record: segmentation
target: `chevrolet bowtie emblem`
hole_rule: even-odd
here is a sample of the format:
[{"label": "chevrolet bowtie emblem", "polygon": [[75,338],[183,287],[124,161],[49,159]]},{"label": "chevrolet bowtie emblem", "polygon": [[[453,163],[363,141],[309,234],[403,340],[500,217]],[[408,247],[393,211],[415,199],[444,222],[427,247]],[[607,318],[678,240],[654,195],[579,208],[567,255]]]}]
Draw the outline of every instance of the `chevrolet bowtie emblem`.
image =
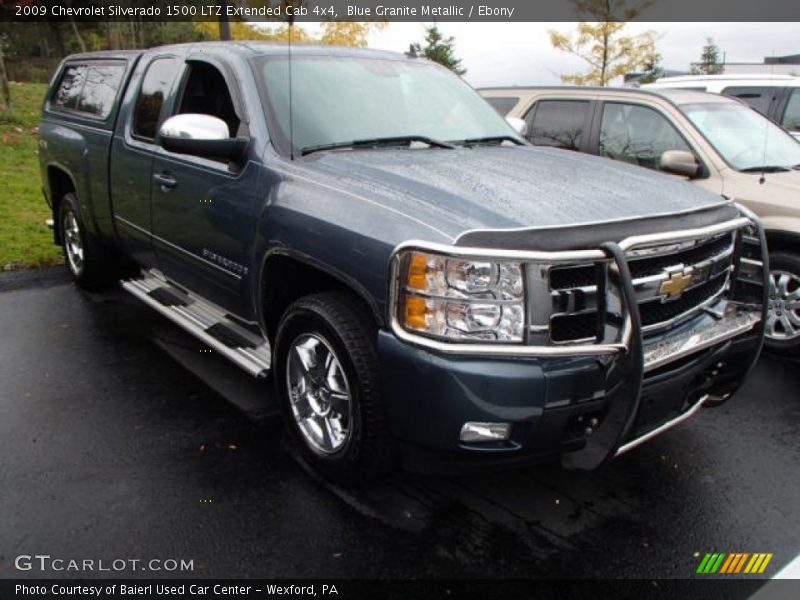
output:
[{"label": "chevrolet bowtie emblem", "polygon": [[681,295],[691,284],[693,280],[693,275],[682,270],[671,274],[667,280],[663,281],[659,289],[659,293],[668,297],[673,298]]}]

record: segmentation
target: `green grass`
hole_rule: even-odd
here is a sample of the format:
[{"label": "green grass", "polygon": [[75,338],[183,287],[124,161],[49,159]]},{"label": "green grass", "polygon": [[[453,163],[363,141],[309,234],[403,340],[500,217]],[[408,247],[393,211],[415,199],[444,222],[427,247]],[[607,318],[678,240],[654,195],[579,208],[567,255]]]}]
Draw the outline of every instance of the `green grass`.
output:
[{"label": "green grass", "polygon": [[42,195],[38,158],[38,130],[42,101],[47,88],[46,84],[26,83],[11,83],[13,114],[9,116],[0,116],[0,269],[34,268],[58,263],[63,260],[60,248],[53,244],[51,230],[46,227],[45,222],[51,215]]}]

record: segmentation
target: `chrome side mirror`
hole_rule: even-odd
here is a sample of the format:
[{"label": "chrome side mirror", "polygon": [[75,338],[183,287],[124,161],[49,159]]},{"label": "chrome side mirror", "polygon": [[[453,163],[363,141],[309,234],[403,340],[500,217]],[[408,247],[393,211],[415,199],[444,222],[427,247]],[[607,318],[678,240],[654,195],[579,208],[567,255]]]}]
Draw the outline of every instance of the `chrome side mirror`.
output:
[{"label": "chrome side mirror", "polygon": [[161,145],[168,151],[218,160],[227,160],[236,161],[243,156],[249,141],[247,138],[231,138],[227,124],[217,117],[205,114],[186,113],[173,116],[167,119],[162,125],[159,131]]},{"label": "chrome side mirror", "polygon": [[681,150],[670,150],[665,152],[661,155],[660,164],[660,169],[663,171],[692,178],[697,176],[701,167],[694,155],[690,152]]},{"label": "chrome side mirror", "polygon": [[162,137],[171,137],[200,140],[217,140],[228,139],[230,135],[227,124],[223,120],[211,115],[203,114],[186,113],[173,116],[167,119],[161,126],[160,133]]},{"label": "chrome side mirror", "polygon": [[527,132],[527,125],[526,121],[520,118],[514,117],[505,117],[507,122],[514,130],[518,134],[524,137]]}]

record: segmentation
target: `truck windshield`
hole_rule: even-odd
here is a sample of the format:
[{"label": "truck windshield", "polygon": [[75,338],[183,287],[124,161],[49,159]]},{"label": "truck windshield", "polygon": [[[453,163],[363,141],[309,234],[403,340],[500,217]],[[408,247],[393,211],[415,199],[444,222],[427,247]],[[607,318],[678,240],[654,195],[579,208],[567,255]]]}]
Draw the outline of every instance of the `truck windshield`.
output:
[{"label": "truck windshield", "polygon": [[[358,141],[407,138],[412,146],[415,139],[426,139],[438,142],[462,143],[466,140],[519,140],[518,136],[502,117],[460,78],[443,68],[423,61],[382,59],[334,56],[293,56],[291,73],[292,89],[292,143],[294,152],[301,154],[307,150],[329,145],[344,146]],[[268,57],[257,67],[271,119],[272,135],[284,144],[289,144],[289,66],[286,57]],[[442,147],[442,143],[428,144],[423,147]],[[361,142],[354,147],[376,147]]]},{"label": "truck windshield", "polygon": [[789,134],[766,118],[749,107],[732,103],[699,103],[682,105],[681,109],[729,164],[736,170],[756,172],[762,170],[775,171],[792,169],[800,165],[800,143]]}]

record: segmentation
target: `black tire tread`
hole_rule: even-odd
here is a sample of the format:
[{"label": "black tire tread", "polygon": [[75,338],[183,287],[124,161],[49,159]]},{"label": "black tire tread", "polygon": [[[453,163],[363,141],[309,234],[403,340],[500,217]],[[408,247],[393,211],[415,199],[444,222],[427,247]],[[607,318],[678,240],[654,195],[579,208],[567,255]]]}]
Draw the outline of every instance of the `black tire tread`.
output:
[{"label": "black tire tread", "polygon": [[81,214],[78,200],[74,193],[67,193],[63,197],[59,208],[58,225],[61,229],[62,243],[65,261],[69,265],[66,253],[66,244],[64,239],[63,224],[64,211],[68,208],[73,212],[78,220],[84,251],[84,266],[80,276],[73,276],[74,280],[82,287],[92,290],[104,288],[116,281],[113,263],[108,258],[99,243],[87,232],[85,222]]},{"label": "black tire tread", "polygon": [[[348,357],[359,376],[360,390],[361,424],[354,443],[358,445],[356,465],[348,471],[322,468],[323,474],[336,479],[354,483],[377,478],[394,469],[397,461],[396,444],[388,430],[385,408],[381,396],[381,383],[379,363],[374,345],[375,326],[368,309],[348,292],[332,291],[301,297],[287,309],[285,316],[291,320],[293,315],[300,315],[305,312],[320,316],[333,329],[346,350]],[[280,345],[285,328],[282,321],[276,337],[276,344]],[[282,382],[282,377],[276,377],[276,382]]]}]

